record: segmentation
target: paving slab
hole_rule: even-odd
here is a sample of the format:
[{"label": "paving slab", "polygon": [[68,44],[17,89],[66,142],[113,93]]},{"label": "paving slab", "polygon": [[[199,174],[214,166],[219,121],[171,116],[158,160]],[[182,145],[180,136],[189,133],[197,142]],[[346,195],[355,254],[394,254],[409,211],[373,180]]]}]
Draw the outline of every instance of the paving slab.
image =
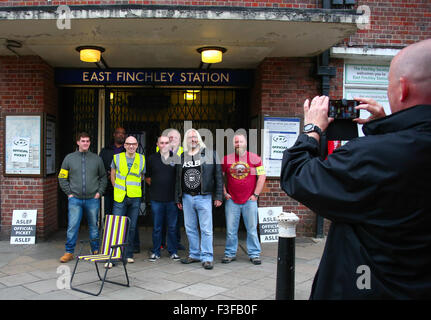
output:
[{"label": "paving slab", "polygon": [[178,291],[184,293],[202,298],[208,298],[223,292],[227,291],[228,289],[223,287],[212,285],[204,283],[197,283],[199,284],[194,284],[181,289],[176,291]]},{"label": "paving slab", "polygon": [[[12,245],[7,241],[0,241],[0,299],[89,300],[133,300],[137,299],[152,300],[271,300],[275,299],[278,243],[262,243],[262,265],[256,266],[250,263],[246,250],[246,232],[240,232],[237,260],[229,264],[220,263],[224,253],[225,233],[221,231],[214,231],[214,269],[206,270],[198,263],[186,265],[170,259],[166,250],[162,250],[162,258],[154,263],[148,260],[151,243],[151,229],[140,227],[141,252],[134,255],[135,263],[127,264],[130,283],[130,287],[124,287],[113,284],[106,283],[100,296],[95,297],[76,291],[64,287],[75,266],[76,260],[63,264],[58,261],[64,252],[65,230],[61,230],[45,241],[39,241],[34,245]],[[325,244],[325,239],[299,238],[296,243],[295,284],[295,300],[309,299],[312,282]],[[74,286],[92,291],[97,291],[101,283],[98,279],[93,263],[80,262],[74,280]],[[108,271],[108,279],[124,282],[125,278],[122,263]],[[79,239],[88,239],[88,230],[82,228]],[[183,229],[182,242],[187,248],[187,238]],[[178,251],[180,257],[187,257],[188,251]],[[102,263],[98,265],[102,276],[105,270]],[[57,287],[59,278],[62,282],[63,287]]]}]

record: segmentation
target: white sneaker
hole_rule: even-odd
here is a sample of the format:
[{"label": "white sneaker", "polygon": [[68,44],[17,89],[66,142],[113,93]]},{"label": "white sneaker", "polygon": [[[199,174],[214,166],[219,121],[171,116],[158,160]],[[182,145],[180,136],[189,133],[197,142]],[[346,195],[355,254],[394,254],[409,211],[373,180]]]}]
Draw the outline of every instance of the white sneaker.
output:
[{"label": "white sneaker", "polygon": [[132,258],[127,258],[127,262],[130,263],[134,263],[134,259]]},{"label": "white sneaker", "polygon": [[111,269],[113,267],[113,263],[105,263],[104,267],[108,269]]},{"label": "white sneaker", "polygon": [[169,257],[173,260],[176,261],[180,260],[180,258],[177,254],[173,254]]},{"label": "white sneaker", "polygon": [[159,259],[160,259],[160,256],[155,255],[157,254],[152,253],[149,259],[149,261],[154,262]]}]

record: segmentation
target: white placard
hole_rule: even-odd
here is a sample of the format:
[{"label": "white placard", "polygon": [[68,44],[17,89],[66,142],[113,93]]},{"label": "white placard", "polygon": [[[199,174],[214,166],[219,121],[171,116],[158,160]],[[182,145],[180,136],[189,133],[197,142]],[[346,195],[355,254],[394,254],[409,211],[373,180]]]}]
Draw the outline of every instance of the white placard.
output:
[{"label": "white placard", "polygon": [[258,209],[259,227],[261,243],[270,242],[278,242],[278,236],[279,232],[278,223],[277,217],[282,213],[282,207],[263,207]]},{"label": "white placard", "polygon": [[293,146],[299,136],[300,118],[294,118],[270,117],[264,117],[264,144],[263,161],[266,172],[266,176],[271,177],[280,177],[281,165],[284,149],[285,150]]},{"label": "white placard", "polygon": [[10,244],[35,244],[37,215],[37,210],[13,210]]},{"label": "white placard", "polygon": [[389,66],[367,65],[345,64],[345,84],[355,84],[378,85],[388,85],[388,80]]},{"label": "white placard", "polygon": [[[387,96],[387,90],[369,89],[355,89],[345,88],[345,99],[354,99],[355,97],[359,98],[363,97],[367,98],[371,98],[373,99],[383,106],[385,111],[386,115],[390,115],[391,111],[389,103]],[[371,115],[368,111],[364,110],[360,110],[360,118],[367,119]],[[362,125],[358,124],[358,137],[364,136],[362,129]]]}]

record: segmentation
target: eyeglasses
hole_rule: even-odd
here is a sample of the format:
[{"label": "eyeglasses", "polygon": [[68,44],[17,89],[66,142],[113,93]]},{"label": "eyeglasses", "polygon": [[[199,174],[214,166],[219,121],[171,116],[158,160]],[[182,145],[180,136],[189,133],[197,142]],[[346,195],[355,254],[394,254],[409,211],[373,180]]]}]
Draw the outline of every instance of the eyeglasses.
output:
[{"label": "eyeglasses", "polygon": [[137,143],[124,143],[125,146],[136,146],[139,144]]}]

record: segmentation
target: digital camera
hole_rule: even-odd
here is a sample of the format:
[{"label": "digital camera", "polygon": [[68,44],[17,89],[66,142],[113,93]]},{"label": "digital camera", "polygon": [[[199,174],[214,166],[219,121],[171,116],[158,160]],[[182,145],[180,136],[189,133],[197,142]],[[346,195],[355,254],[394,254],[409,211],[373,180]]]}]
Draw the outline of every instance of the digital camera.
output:
[{"label": "digital camera", "polygon": [[335,119],[335,120],[340,119],[344,119],[351,120],[357,118],[359,118],[359,110],[356,110],[355,107],[356,106],[360,104],[358,101],[354,100],[340,99],[342,100],[329,100],[328,117],[331,117]]}]

